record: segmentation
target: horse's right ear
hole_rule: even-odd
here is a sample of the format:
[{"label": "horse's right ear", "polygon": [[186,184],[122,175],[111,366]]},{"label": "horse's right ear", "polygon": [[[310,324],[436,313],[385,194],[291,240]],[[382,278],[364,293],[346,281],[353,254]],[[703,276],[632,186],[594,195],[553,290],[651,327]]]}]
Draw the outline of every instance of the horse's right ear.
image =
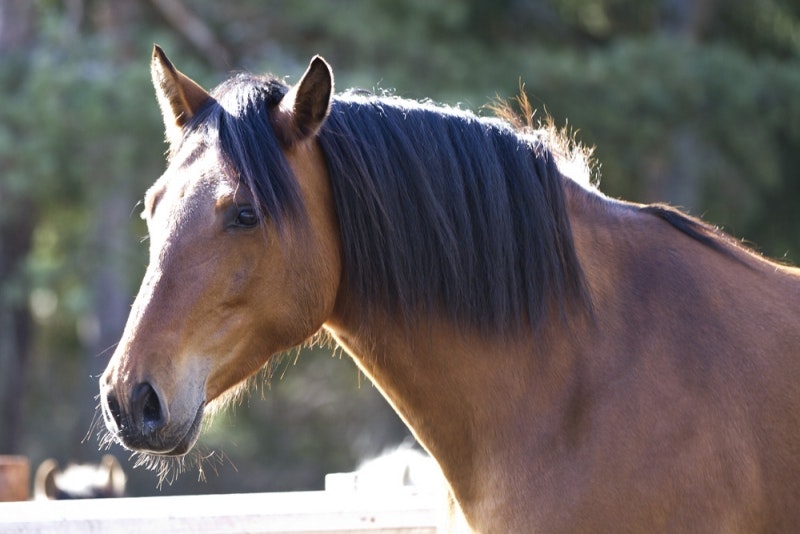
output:
[{"label": "horse's right ear", "polygon": [[182,136],[182,126],[211,98],[207,91],[198,84],[175,68],[159,45],[154,45],[151,66],[151,75],[164,121],[167,140],[173,146]]},{"label": "horse's right ear", "polygon": [[277,136],[286,147],[316,135],[329,114],[334,86],[332,69],[326,61],[320,56],[314,56],[300,81],[285,95],[273,117],[273,124]]}]

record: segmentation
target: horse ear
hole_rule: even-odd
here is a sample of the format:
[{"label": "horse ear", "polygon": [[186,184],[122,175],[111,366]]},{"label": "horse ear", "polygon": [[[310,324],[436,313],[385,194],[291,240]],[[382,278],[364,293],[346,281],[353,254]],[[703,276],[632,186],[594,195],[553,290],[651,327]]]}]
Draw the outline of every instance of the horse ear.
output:
[{"label": "horse ear", "polygon": [[163,117],[167,139],[172,145],[181,138],[183,125],[211,98],[207,91],[198,84],[175,68],[159,45],[154,45],[151,66],[151,75]]},{"label": "horse ear", "polygon": [[298,142],[314,136],[319,130],[329,114],[334,86],[332,69],[326,61],[320,56],[314,56],[301,79],[283,98],[273,121],[277,134],[285,146],[290,146]]}]

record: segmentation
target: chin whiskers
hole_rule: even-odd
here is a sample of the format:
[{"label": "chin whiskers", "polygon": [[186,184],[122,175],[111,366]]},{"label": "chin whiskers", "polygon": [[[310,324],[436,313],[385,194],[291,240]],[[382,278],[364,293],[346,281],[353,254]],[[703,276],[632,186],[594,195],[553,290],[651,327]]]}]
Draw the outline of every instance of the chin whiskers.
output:
[{"label": "chin whiskers", "polygon": [[197,470],[198,481],[206,482],[206,474],[209,470],[218,476],[218,469],[227,461],[224,453],[212,450],[203,450],[202,446],[196,446],[193,450],[183,456],[167,456],[141,452],[133,452],[130,457],[135,468],[143,468],[155,473],[158,480],[157,486],[160,490],[165,483],[171,486],[181,475]]}]

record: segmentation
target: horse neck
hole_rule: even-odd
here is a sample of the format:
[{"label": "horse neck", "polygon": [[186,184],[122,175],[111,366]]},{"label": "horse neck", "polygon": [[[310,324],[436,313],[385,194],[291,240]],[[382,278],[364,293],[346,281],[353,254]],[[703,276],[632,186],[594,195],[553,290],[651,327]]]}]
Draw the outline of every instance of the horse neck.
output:
[{"label": "horse neck", "polygon": [[528,445],[513,434],[519,431],[519,421],[540,421],[542,430],[557,424],[549,410],[563,402],[562,397],[576,375],[571,369],[573,360],[565,344],[554,343],[552,339],[528,337],[514,340],[491,339],[446,321],[428,316],[414,325],[402,327],[395,321],[375,315],[371,324],[358,327],[333,320],[326,327],[393,406],[421,443],[439,463],[457,501],[465,511],[476,509],[476,503],[488,502],[506,481],[486,479],[503,470],[491,468],[504,462],[504,457],[517,454]]},{"label": "horse neck", "polygon": [[[674,347],[657,344],[673,332],[687,333],[686,338],[703,340],[704,316],[694,313],[698,297],[710,302],[724,294],[725,308],[717,312],[733,314],[761,294],[768,294],[767,302],[781,301],[779,292],[800,293],[796,271],[780,275],[787,280],[776,286],[774,275],[767,277],[753,267],[737,263],[635,207],[602,198],[569,183],[566,198],[576,251],[585,275],[594,310],[593,316],[570,322],[553,316],[533,334],[519,339],[491,339],[437,317],[427,317],[404,329],[389,317],[375,314],[366,325],[348,319],[347,308],[357,309],[359,303],[340,299],[335,316],[325,325],[380,390],[439,463],[457,501],[473,528],[496,527],[503,514],[492,512],[502,506],[525,510],[539,483],[547,484],[552,459],[565,451],[575,451],[592,438],[587,418],[593,403],[607,391],[607,382],[636,371],[637,357],[646,358],[649,372],[642,380],[677,381],[683,376],[674,359]],[[782,331],[791,332],[800,310],[781,309],[737,323],[732,339],[719,352],[729,360],[753,335],[750,322],[763,331],[775,331],[775,317],[790,317]],[[786,338],[795,345],[775,344],[771,353],[790,353],[796,345],[796,334]],[[737,289],[758,283],[758,293]],[[500,530],[525,530],[523,524]]]},{"label": "horse neck", "polygon": [[[591,348],[581,344],[593,339],[591,318],[584,315],[566,320],[556,311],[533,333],[513,339],[488,337],[442,318],[424,316],[416,324],[403,326],[389,316],[375,313],[365,325],[362,314],[347,312],[362,307],[340,291],[335,314],[326,324],[328,330],[380,390],[412,430],[419,441],[438,461],[458,501],[465,510],[474,509],[471,503],[491,501],[490,493],[500,491],[508,481],[493,477],[511,463],[512,456],[532,458],[532,452],[554,436],[562,440],[579,439],[574,413],[578,413],[591,375],[590,363],[580,356]],[[591,194],[575,186],[567,188],[567,204],[574,227],[575,246],[582,262],[592,296],[602,299],[594,304],[598,310],[613,298],[618,270],[612,266],[615,257],[622,257],[615,247],[626,247],[625,240],[618,241],[620,225],[601,200],[592,200]]]}]

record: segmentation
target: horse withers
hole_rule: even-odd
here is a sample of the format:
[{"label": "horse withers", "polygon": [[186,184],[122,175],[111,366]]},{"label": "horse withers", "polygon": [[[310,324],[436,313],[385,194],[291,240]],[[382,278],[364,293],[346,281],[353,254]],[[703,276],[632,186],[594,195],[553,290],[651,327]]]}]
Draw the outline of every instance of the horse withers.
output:
[{"label": "horse withers", "polygon": [[322,330],[330,334],[374,382],[441,467],[454,500],[470,527],[478,532],[655,532],[674,531],[791,532],[800,524],[800,283],[797,270],[765,260],[707,224],[664,205],[641,205],[608,199],[590,185],[588,175],[567,175],[565,161],[581,158],[553,132],[512,125],[509,118],[481,118],[464,110],[357,91],[334,95],[331,67],[316,56],[297,85],[289,87],[276,78],[238,73],[209,93],[179,71],[156,46],[151,69],[170,144],[168,169],[146,193],[143,214],[150,232],[150,262],[120,342],[100,382],[102,408],[110,438],[148,457],[184,456],[195,443],[205,414],[237,391],[276,354],[303,343]]}]

